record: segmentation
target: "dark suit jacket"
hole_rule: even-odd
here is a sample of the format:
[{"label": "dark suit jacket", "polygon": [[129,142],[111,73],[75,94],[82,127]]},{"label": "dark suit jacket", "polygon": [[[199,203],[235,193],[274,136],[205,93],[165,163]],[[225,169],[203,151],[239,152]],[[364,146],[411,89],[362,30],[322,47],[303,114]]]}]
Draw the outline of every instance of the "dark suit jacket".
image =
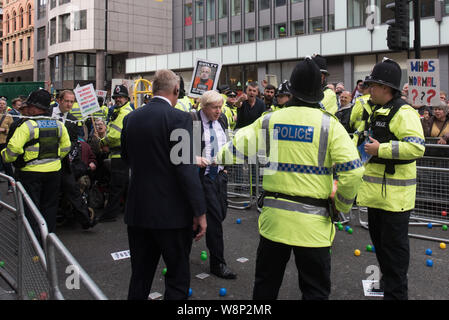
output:
[{"label": "dark suit jacket", "polygon": [[191,116],[187,113],[175,109],[162,99],[154,98],[145,106],[136,110],[125,117],[121,136],[122,150],[122,160],[128,164],[132,172],[125,213],[125,223],[130,226],[151,229],[176,229],[192,226],[193,216],[199,216],[206,213],[206,207],[204,195],[198,173],[198,167],[193,163],[192,139],[188,139],[189,150],[185,150],[189,155],[189,163],[176,165],[172,163],[170,156],[173,148],[179,141],[169,141],[173,131],[177,129],[183,129],[189,133],[189,137],[193,137],[193,126]]}]

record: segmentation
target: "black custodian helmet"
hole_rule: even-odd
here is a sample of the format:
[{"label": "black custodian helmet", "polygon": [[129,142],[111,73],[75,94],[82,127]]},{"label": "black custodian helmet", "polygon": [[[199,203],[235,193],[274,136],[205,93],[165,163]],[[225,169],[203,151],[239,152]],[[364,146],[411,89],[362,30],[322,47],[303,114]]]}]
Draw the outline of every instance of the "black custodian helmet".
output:
[{"label": "black custodian helmet", "polygon": [[38,90],[31,92],[26,101],[24,106],[34,106],[38,108],[47,112],[50,111],[51,96],[49,92],[43,89],[38,89]]},{"label": "black custodian helmet", "polygon": [[292,95],[301,100],[308,103],[317,103],[323,101],[324,95],[322,88],[321,76],[321,72],[317,64],[308,56],[306,59],[298,63],[294,69],[291,76],[290,81],[288,85],[288,89]]},{"label": "black custodian helmet", "polygon": [[400,88],[402,72],[399,64],[392,60],[388,58],[384,58],[382,62],[376,64],[370,76],[366,78],[364,83],[368,84],[372,83],[376,83],[390,87],[396,91],[400,91]]},{"label": "black custodian helmet", "polygon": [[127,87],[123,85],[117,85],[114,90],[112,97],[114,100],[117,97],[125,97],[129,98],[129,93]]},{"label": "black custodian helmet", "polygon": [[313,55],[312,60],[317,64],[319,68],[321,73],[323,73],[327,76],[329,76],[329,73],[327,69],[327,61],[325,58],[318,54],[314,54],[316,55]]},{"label": "black custodian helmet", "polygon": [[291,95],[291,94],[289,90],[289,82],[290,81],[286,80],[282,82],[278,89],[277,93],[278,97],[280,95]]}]

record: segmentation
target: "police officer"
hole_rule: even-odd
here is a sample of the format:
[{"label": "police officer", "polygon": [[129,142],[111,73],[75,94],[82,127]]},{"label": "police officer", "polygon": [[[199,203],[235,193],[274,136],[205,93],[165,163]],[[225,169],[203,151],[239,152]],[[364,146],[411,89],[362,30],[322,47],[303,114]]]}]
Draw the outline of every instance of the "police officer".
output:
[{"label": "police officer", "polygon": [[281,109],[284,108],[292,96],[289,90],[289,82],[290,81],[286,80],[281,83],[281,84],[278,89],[276,98],[277,102],[275,106],[272,106],[272,111],[276,111]]},{"label": "police officer", "polygon": [[324,108],[330,113],[334,115],[338,110],[338,102],[336,94],[333,90],[327,87],[327,77],[330,75],[327,69],[327,62],[325,58],[318,54],[315,54],[312,59],[317,64],[320,69],[322,76],[322,86],[324,94],[324,98],[321,102]]},{"label": "police officer", "polygon": [[366,153],[373,157],[366,166],[365,174],[356,200],[360,206],[368,207],[368,219],[370,236],[376,249],[376,254],[382,274],[380,286],[376,288],[384,291],[384,299],[408,299],[408,285],[407,274],[410,257],[409,248],[408,229],[410,213],[415,204],[417,177],[416,160],[424,155],[425,147],[425,141],[419,115],[405,100],[401,99],[400,85],[401,81],[401,70],[399,65],[386,57],[382,62],[376,64],[371,74],[365,81],[370,87],[371,100],[375,105],[373,112],[367,122],[364,132],[358,139],[361,143],[368,138],[370,143],[366,143],[364,147]]},{"label": "police officer", "polygon": [[175,107],[177,109],[186,112],[191,112],[193,108],[193,106],[190,99],[186,96],[184,80],[183,80],[182,76],[179,75],[180,79],[180,88],[179,92],[178,101]]},{"label": "police officer", "polygon": [[[61,159],[67,155],[71,147],[70,138],[66,127],[58,120],[49,120],[52,110],[50,106],[51,96],[47,91],[41,89],[31,93],[21,109],[22,114],[26,116],[13,125],[8,136],[7,147],[0,152],[4,162],[13,163],[16,168],[16,179],[20,181],[45,219],[50,233],[55,231],[58,206],[58,195],[61,182]],[[39,234],[39,227],[26,209],[27,216],[36,234]]]},{"label": "police officer", "polygon": [[[231,142],[221,149],[218,155],[218,161],[225,163],[243,161],[244,157],[253,162],[255,155],[264,157],[268,163],[264,170],[263,185],[265,192],[262,212],[259,219],[260,242],[257,254],[255,284],[253,294],[253,299],[276,299],[282,282],[285,269],[293,249],[297,267],[299,271],[299,285],[304,299],[328,299],[330,292],[330,269],[331,263],[329,250],[335,236],[335,228],[332,221],[332,207],[341,212],[347,212],[351,209],[364,170],[356,149],[345,130],[335,117],[320,107],[323,94],[320,69],[309,57],[296,66],[291,76],[289,90],[294,96],[285,108],[265,115],[256,120],[253,124],[239,130]],[[338,190],[333,194],[333,163],[339,176]]]},{"label": "police officer", "polygon": [[349,126],[352,132],[357,131],[362,123],[368,119],[372,112],[374,108],[374,104],[370,100],[369,87],[367,83],[364,81],[360,87],[360,92],[362,95],[356,98],[354,106],[352,109],[349,122]]},{"label": "police officer", "polygon": [[102,139],[100,143],[102,147],[110,152],[111,166],[111,175],[109,197],[104,213],[99,220],[101,222],[111,222],[115,221],[120,211],[120,202],[126,193],[129,181],[129,170],[125,163],[121,160],[121,134],[123,126],[123,118],[133,111],[130,105],[128,90],[125,86],[119,85],[115,87],[112,98],[115,100],[115,106],[107,126],[107,132],[106,137]]}]

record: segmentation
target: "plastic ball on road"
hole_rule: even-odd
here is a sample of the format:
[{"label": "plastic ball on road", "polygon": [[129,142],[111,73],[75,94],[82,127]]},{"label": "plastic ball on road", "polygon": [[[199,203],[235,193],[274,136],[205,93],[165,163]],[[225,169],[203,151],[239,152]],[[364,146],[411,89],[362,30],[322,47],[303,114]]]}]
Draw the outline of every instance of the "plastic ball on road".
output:
[{"label": "plastic ball on road", "polygon": [[223,297],[224,296],[228,293],[227,292],[226,288],[221,288],[219,292],[219,295]]},{"label": "plastic ball on road", "polygon": [[347,232],[350,234],[353,234],[353,229],[351,228],[349,228]]},{"label": "plastic ball on road", "polygon": [[371,252],[373,251],[373,249],[372,245],[367,245],[366,250],[366,251]]},{"label": "plastic ball on road", "polygon": [[372,248],[372,252],[375,253],[375,246],[373,244]]},{"label": "plastic ball on road", "polygon": [[442,228],[443,231],[448,231],[448,226],[447,225],[443,225]]},{"label": "plastic ball on road", "polygon": [[427,253],[425,254],[431,256],[432,254],[432,250],[431,249],[427,249],[425,253]]},{"label": "plastic ball on road", "polygon": [[4,261],[0,261],[0,266],[2,269],[5,265],[5,262]]},{"label": "plastic ball on road", "polygon": [[46,292],[42,292],[41,294],[40,292],[39,299],[42,300],[47,300],[48,298],[48,294]]},{"label": "plastic ball on road", "polygon": [[189,288],[188,295],[188,297],[191,297],[193,293],[193,292],[192,288]]},{"label": "plastic ball on road", "polygon": [[237,224],[241,224],[242,220],[241,222],[241,219],[237,219],[236,222]]},{"label": "plastic ball on road", "polygon": [[341,231],[345,228],[342,227],[344,226],[340,224],[338,225],[337,226],[340,231]]},{"label": "plastic ball on road", "polygon": [[432,223],[428,223],[427,227],[430,229],[432,229],[433,226]]},{"label": "plastic ball on road", "polygon": [[354,255],[356,256],[360,256],[361,254],[360,249],[359,251],[358,249],[354,251]]},{"label": "plastic ball on road", "polygon": [[201,255],[201,259],[202,261],[206,261],[208,257],[207,254],[208,253],[202,253]]},{"label": "plastic ball on road", "polygon": [[446,249],[446,244],[444,243],[440,243],[440,248],[442,249]]},{"label": "plastic ball on road", "polygon": [[443,211],[441,212],[442,216],[447,216],[447,212],[445,211]]},{"label": "plastic ball on road", "polygon": [[351,229],[350,226],[346,226],[345,229],[345,231],[349,231],[347,230]]},{"label": "plastic ball on road", "polygon": [[165,276],[167,272],[167,268],[164,268],[162,271],[162,275]]},{"label": "plastic ball on road", "polygon": [[426,264],[428,267],[432,267],[433,265],[433,261],[430,259],[429,258],[426,262]]},{"label": "plastic ball on road", "polygon": [[39,257],[37,256],[35,256],[32,258],[34,262],[38,262],[39,261]]}]

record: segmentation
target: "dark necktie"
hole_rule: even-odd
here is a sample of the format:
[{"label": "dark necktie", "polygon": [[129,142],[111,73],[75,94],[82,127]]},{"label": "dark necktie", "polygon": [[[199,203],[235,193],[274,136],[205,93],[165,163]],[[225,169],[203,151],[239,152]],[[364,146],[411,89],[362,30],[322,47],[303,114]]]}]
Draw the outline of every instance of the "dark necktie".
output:
[{"label": "dark necktie", "polygon": [[[213,123],[211,120],[209,123],[210,136],[211,154],[211,159],[213,159],[218,151],[218,140],[217,135],[214,129],[213,128]],[[214,180],[217,176],[218,172],[218,166],[214,165],[215,166],[209,166],[209,177]]]}]

